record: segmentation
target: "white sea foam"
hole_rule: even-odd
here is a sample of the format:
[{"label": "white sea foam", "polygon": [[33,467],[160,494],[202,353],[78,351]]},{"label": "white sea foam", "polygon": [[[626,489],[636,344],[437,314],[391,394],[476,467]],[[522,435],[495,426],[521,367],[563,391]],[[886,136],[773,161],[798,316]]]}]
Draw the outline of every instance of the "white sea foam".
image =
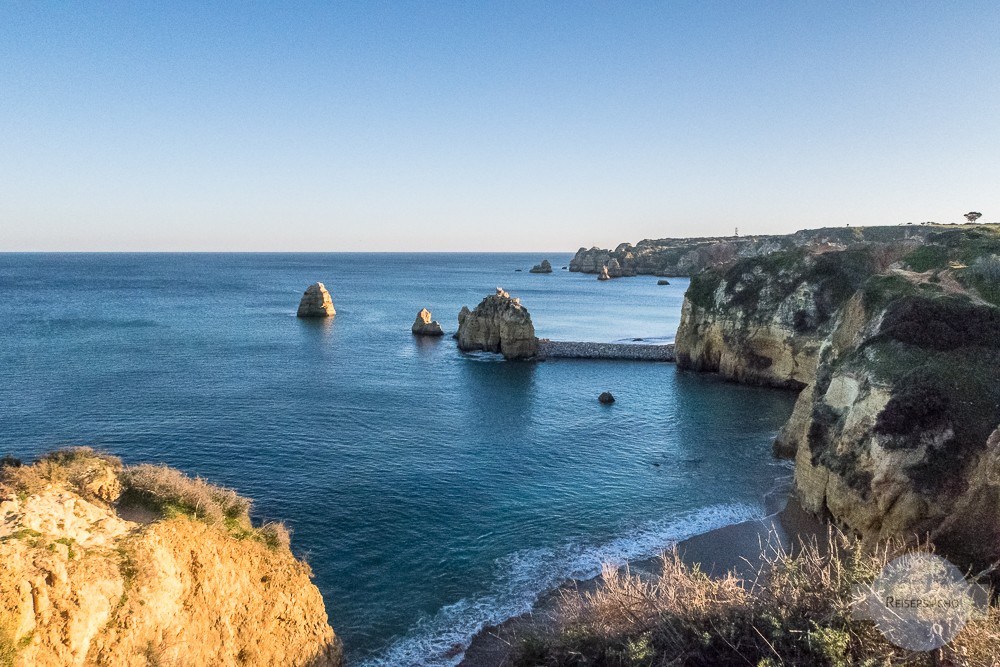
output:
[{"label": "white sea foam", "polygon": [[655,556],[681,540],[729,525],[764,518],[762,508],[743,504],[731,504],[706,507],[670,520],[651,522],[630,533],[598,545],[568,544],[552,548],[519,551],[497,562],[498,575],[489,592],[477,597],[463,599],[442,608],[433,616],[421,619],[407,635],[395,641],[382,653],[363,662],[361,667],[450,667],[458,664],[471,639],[485,626],[497,624],[530,610],[539,595],[571,579],[586,579],[600,574],[602,564],[623,565],[627,562]]}]

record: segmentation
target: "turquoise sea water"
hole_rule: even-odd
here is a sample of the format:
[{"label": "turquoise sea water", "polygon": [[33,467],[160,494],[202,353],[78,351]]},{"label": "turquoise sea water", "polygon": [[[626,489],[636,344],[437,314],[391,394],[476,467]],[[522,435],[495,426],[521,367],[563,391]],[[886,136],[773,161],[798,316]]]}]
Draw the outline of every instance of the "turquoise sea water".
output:
[{"label": "turquoise sea water", "polygon": [[[415,340],[408,331],[418,309],[428,306],[451,334],[461,305],[473,306],[499,284],[520,298],[532,314],[538,335],[563,340],[673,339],[686,279],[663,288],[651,275],[606,282],[561,270],[571,255],[550,254],[554,275],[528,274],[540,254],[0,254],[0,452],[28,457],[62,445],[83,444],[104,448],[131,462],[164,462],[253,496],[257,518],[285,520],[293,530],[293,548],[311,563],[333,624],[353,665],[446,665],[479,627],[527,610],[537,594],[567,578],[595,574],[602,563],[652,555],[676,539],[760,514],[763,496],[788,469],[770,458],[770,440],[791,411],[792,395],[733,385],[664,364],[560,360],[538,363],[505,363],[489,355],[461,355],[450,338]],[[339,315],[331,322],[301,321],[293,316],[302,289],[319,279],[330,289]],[[603,407],[595,398],[611,389],[619,402]]]}]

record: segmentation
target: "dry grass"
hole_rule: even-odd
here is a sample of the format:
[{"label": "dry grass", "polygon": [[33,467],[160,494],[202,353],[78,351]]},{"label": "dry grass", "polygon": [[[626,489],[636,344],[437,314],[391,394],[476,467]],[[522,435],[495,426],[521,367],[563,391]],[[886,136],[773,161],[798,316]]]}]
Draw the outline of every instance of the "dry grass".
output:
[{"label": "dry grass", "polygon": [[143,464],[129,467],[120,474],[123,487],[123,502],[140,504],[168,516],[179,514],[193,516],[211,524],[229,523],[249,527],[250,523],[249,515],[251,500],[241,496],[233,490],[213,485],[198,477],[192,478],[175,469],[160,465]]},{"label": "dry grass", "polygon": [[527,639],[519,648],[514,663],[519,666],[574,667],[651,667],[671,665],[749,665],[757,667],[784,665],[942,665],[992,667],[1000,663],[1000,613],[994,605],[986,618],[974,619],[949,646],[935,653],[914,653],[892,646],[872,623],[854,618],[851,605],[856,585],[870,583],[888,562],[903,552],[902,546],[888,545],[867,551],[842,534],[830,532],[829,544],[805,543],[794,554],[780,549],[762,555],[762,564],[754,576],[742,581],[733,575],[715,579],[683,563],[675,552],[664,555],[662,575],[644,577],[613,569],[605,570],[603,586],[592,593],[567,592],[561,601],[558,626],[544,634]]},{"label": "dry grass", "polygon": [[249,513],[253,502],[234,490],[214,485],[198,477],[190,477],[175,469],[160,465],[142,464],[125,468],[120,475],[123,486],[121,502],[125,505],[135,504],[153,511],[166,518],[183,515],[201,520],[209,524],[221,526],[237,539],[254,539],[276,550],[290,548],[290,532],[281,522],[271,522],[259,527],[253,527]]},{"label": "dry grass", "polygon": [[109,468],[113,471],[118,471],[123,467],[120,458],[86,447],[72,447],[54,451],[41,457],[33,465],[22,465],[20,461],[9,456],[0,461],[0,484],[12,489],[20,495],[30,495],[39,493],[51,484],[66,484],[83,497],[89,500],[98,500],[90,486],[98,477],[106,473]]}]

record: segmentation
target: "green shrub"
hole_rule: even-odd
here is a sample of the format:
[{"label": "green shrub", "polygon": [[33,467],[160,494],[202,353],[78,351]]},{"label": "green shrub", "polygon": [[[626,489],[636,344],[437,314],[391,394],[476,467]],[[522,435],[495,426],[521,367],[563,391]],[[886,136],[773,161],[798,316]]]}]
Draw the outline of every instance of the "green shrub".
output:
[{"label": "green shrub", "polygon": [[714,307],[714,295],[722,280],[722,276],[716,272],[711,270],[704,271],[692,277],[685,295],[688,300],[697,307],[708,309]]},{"label": "green shrub", "polygon": [[[936,381],[925,369],[921,368],[910,374],[899,383],[892,397],[879,414],[874,428],[875,432],[888,435],[917,435],[921,432],[937,427],[947,422],[949,407],[949,397],[941,390]],[[906,440],[892,439],[886,443],[891,449],[894,442],[899,446],[914,446],[920,443],[912,439]]]},{"label": "green shrub", "polygon": [[940,245],[932,244],[925,244],[917,248],[905,257],[905,263],[911,270],[922,273],[934,269],[938,269],[947,268],[949,261],[949,253],[948,248]]},{"label": "green shrub", "polygon": [[1000,349],[1000,309],[974,304],[967,299],[959,297],[934,298],[930,297],[913,297],[898,300],[889,306],[880,329],[882,335],[909,344],[932,350],[946,351],[964,347],[977,346]]}]

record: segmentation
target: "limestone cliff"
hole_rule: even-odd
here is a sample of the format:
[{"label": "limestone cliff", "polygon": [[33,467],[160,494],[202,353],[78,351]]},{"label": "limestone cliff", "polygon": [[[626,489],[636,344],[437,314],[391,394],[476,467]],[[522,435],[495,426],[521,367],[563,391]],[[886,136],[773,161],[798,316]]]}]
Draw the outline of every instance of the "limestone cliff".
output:
[{"label": "limestone cliff", "polygon": [[796,458],[796,488],[803,505],[870,539],[930,535],[944,552],[967,563],[984,564],[1000,556],[1000,293],[1000,227],[964,226],[950,229],[932,228],[922,243],[862,243],[831,253],[801,248],[737,262],[728,268],[705,272],[692,279],[677,340],[678,360],[689,369],[718,370],[734,380],[782,386],[804,386],[790,418],[776,441],[776,451]]},{"label": "limestone cliff", "polygon": [[297,560],[288,549],[287,534],[280,526],[253,527],[248,517],[249,502],[230,492],[184,476],[174,470],[149,466],[126,469],[115,459],[86,450],[63,450],[26,467],[8,460],[0,470],[0,597],[0,656],[14,666],[135,665],[341,665],[341,652],[307,565]]},{"label": "limestone cliff", "polygon": [[718,372],[730,379],[747,383],[799,389],[812,382],[815,375],[820,345],[832,331],[838,313],[849,298],[876,269],[876,258],[870,248],[863,247],[840,252],[823,252],[802,248],[737,261],[727,268],[702,273],[693,278],[682,308],[682,320],[675,340],[678,363],[683,368]]},{"label": "limestone cliff", "polygon": [[[738,259],[764,256],[774,252],[800,247],[840,249],[859,242],[882,242],[918,238],[932,232],[934,228],[922,226],[887,227],[827,228],[801,231],[790,235],[782,235],[647,239],[636,244],[622,243],[612,250],[596,247],[579,249],[570,263],[569,271],[599,274],[608,266],[610,277],[642,275],[677,276],[692,276],[703,270],[728,265]],[[612,262],[616,262],[616,269],[611,269]]]},{"label": "limestone cliff", "polygon": [[530,315],[518,298],[511,298],[506,291],[498,287],[495,294],[486,297],[473,311],[464,306],[459,314],[459,328],[456,336],[459,348],[464,351],[473,351],[480,350],[501,353],[507,359],[526,359],[534,357],[538,351],[538,343]]}]

